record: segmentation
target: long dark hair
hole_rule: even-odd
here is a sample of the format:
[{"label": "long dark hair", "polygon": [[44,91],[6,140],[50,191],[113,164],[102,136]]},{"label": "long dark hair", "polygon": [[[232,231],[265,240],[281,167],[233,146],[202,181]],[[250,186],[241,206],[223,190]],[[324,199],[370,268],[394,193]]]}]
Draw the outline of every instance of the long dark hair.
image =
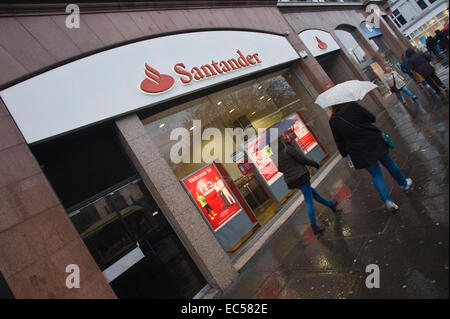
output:
[{"label": "long dark hair", "polygon": [[354,104],[356,103],[354,102],[349,102],[345,103],[333,105],[331,108],[332,110],[332,114],[331,117],[334,117],[339,116],[345,112],[348,108]]}]

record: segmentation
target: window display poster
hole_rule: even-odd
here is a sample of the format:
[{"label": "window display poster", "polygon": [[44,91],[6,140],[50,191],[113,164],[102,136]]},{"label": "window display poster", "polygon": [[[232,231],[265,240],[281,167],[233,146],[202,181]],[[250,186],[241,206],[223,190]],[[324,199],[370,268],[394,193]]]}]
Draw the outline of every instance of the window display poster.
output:
[{"label": "window display poster", "polygon": [[214,231],[216,231],[228,221],[237,213],[241,210],[241,208],[238,202],[225,182],[214,164],[209,164],[195,173],[183,179],[182,182],[198,207],[204,215]]},{"label": "window display poster", "polygon": [[258,149],[258,139],[253,142],[248,144],[246,150],[249,158],[254,164],[262,176],[264,177],[267,182],[279,172],[275,164],[271,158],[272,152],[268,144],[261,149]]},{"label": "window display poster", "polygon": [[296,141],[304,152],[307,153],[312,150],[312,149],[318,145],[313,136],[301,119],[300,119],[298,115],[294,114],[287,118],[289,119],[296,120],[296,122],[294,125],[293,130],[296,136]]}]

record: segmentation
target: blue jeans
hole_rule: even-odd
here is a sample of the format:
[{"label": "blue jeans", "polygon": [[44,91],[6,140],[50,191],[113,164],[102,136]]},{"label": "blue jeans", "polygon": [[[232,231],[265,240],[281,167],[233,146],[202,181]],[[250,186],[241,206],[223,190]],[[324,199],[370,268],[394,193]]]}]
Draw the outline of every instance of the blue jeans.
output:
[{"label": "blue jeans", "polygon": [[304,196],[307,210],[311,225],[316,225],[316,220],[313,201],[313,198],[318,202],[328,207],[331,207],[332,203],[328,201],[319,195],[317,191],[313,188],[311,186],[310,182],[306,182],[308,183],[303,184],[300,188]]},{"label": "blue jeans", "polygon": [[[378,192],[384,202],[388,201],[392,201],[386,184],[383,178],[381,168],[377,162],[366,168],[372,176],[374,185]],[[400,186],[405,187],[407,184],[406,178],[405,178],[397,165],[392,159],[389,154],[387,154],[379,160],[381,163],[388,171],[397,182]]]},{"label": "blue jeans", "polygon": [[401,94],[401,91],[403,91],[408,97],[413,98],[414,96],[414,94],[405,86],[401,87],[403,88],[398,89],[398,92],[397,90],[396,95],[399,101],[402,103],[404,102],[404,100]]}]

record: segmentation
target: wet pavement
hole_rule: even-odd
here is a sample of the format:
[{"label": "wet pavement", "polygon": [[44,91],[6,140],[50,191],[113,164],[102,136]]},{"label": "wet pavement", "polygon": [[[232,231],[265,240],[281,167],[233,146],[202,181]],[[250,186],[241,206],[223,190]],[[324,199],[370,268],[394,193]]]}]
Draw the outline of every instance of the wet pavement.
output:
[{"label": "wet pavement", "polygon": [[[317,189],[326,198],[337,198],[341,212],[335,215],[327,208],[315,202],[317,218],[328,226],[326,232],[318,239],[313,235],[309,225],[305,205],[301,205],[295,213],[260,251],[241,269],[239,279],[227,290],[217,297],[226,299],[249,298],[302,298],[449,298],[449,241],[448,210],[449,202],[448,153],[449,135],[448,96],[439,97],[428,96],[412,83],[407,86],[415,92],[427,114],[412,116],[400,103],[389,107],[376,124],[392,137],[396,145],[390,153],[405,175],[414,179],[413,190],[404,193],[383,167],[383,173],[393,199],[401,209],[395,214],[385,211],[368,172],[349,168],[346,160],[342,159]],[[366,266],[370,264],[377,264],[380,270],[380,288],[366,288]],[[448,89],[448,65],[441,61],[437,72]]]}]

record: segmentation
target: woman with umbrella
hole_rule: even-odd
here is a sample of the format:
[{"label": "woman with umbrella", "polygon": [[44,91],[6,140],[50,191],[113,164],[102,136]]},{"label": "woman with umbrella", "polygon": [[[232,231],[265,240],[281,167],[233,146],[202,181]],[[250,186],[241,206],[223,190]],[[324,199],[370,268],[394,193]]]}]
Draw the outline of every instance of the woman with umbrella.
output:
[{"label": "woman with umbrella", "polygon": [[[398,166],[389,155],[389,147],[393,147],[392,142],[377,128],[372,124],[376,122],[376,117],[357,103],[356,101],[362,99],[368,92],[377,86],[367,81],[347,81],[329,89],[320,95],[316,101],[321,107],[332,106],[332,113],[329,124],[339,151],[342,156],[346,157],[349,155],[356,169],[366,169],[372,177],[374,185],[386,207],[390,211],[395,211],[399,209],[390,196],[389,191],[383,178],[379,162],[383,165],[397,182],[404,191],[409,190],[412,184],[411,178],[406,179],[400,170]],[[349,86],[348,82],[352,82]]]}]

